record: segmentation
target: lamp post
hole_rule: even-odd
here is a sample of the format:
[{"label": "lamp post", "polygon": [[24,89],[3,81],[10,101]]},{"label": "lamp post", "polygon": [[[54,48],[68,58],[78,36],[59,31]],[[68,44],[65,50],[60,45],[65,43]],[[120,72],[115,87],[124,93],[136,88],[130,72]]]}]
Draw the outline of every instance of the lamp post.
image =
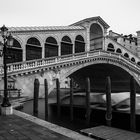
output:
[{"label": "lamp post", "polygon": [[[3,39],[3,43],[2,41],[1,44],[3,47],[3,54],[2,52],[3,58],[3,62],[4,76],[4,95],[3,100],[1,106],[1,107],[6,109],[7,106],[7,108],[11,106],[10,102],[9,101],[8,95],[7,84],[7,47],[11,47],[13,44],[13,38],[11,34],[11,33],[8,32],[8,28],[4,27],[6,26],[4,25],[0,28],[1,32],[1,35]],[[6,110],[4,114],[7,114],[7,110]]]}]

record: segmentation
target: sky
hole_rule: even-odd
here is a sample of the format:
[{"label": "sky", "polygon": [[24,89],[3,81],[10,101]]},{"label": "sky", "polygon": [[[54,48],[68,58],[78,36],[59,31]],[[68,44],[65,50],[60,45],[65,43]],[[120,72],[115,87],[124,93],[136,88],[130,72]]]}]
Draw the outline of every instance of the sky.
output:
[{"label": "sky", "polygon": [[135,32],[140,30],[140,0],[0,0],[0,25],[1,27],[4,23],[6,27],[16,27],[37,26],[66,26],[89,17],[99,16],[111,27],[107,30],[112,30],[120,34],[135,34],[137,33]]}]

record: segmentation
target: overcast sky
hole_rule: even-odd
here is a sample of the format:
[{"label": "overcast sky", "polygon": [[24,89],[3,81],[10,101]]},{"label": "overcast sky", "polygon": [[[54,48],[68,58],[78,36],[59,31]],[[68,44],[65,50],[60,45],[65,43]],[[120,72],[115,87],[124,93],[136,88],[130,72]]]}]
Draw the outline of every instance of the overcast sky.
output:
[{"label": "overcast sky", "polygon": [[109,30],[112,30],[118,33],[128,34],[133,33],[131,34],[136,34],[136,31],[140,30],[140,0],[0,0],[0,27],[4,24],[9,27],[14,26],[14,27],[27,26],[66,26],[83,19],[96,16],[101,16],[110,27]]}]

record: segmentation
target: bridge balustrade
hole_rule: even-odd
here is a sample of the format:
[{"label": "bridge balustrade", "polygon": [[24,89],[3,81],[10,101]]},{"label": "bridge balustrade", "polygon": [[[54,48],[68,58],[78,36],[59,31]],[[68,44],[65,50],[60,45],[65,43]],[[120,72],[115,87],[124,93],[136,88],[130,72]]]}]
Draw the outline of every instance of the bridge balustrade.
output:
[{"label": "bridge balustrade", "polygon": [[[83,59],[88,58],[94,57],[103,56],[107,58],[114,58],[114,60],[117,59],[125,62],[131,66],[136,68],[139,69],[140,69],[140,66],[134,62],[133,62],[128,58],[127,58],[121,54],[115,53],[116,52],[111,52],[100,50],[95,50],[97,51],[93,51],[78,53],[67,55],[60,56],[56,57],[52,57],[41,59],[27,61],[23,62],[19,62],[11,64],[8,64],[7,67],[8,73],[10,73],[18,71],[22,71],[39,67],[44,66],[49,66],[53,64],[66,62],[71,61]],[[3,65],[1,65],[0,68],[0,74],[3,74],[4,70],[3,72]]]}]

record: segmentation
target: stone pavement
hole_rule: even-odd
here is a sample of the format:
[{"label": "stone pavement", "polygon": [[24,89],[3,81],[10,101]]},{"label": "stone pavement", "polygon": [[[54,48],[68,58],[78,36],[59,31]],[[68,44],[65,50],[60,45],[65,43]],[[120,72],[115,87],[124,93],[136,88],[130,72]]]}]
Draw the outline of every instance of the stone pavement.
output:
[{"label": "stone pavement", "polygon": [[80,140],[91,140],[91,138],[87,137],[84,136],[76,132],[70,130],[50,123],[32,116],[16,110],[14,110],[14,114],[13,115],[3,116],[5,115],[0,115],[0,140],[73,140],[71,139]]},{"label": "stone pavement", "polygon": [[43,127],[32,122],[28,120],[26,120],[22,118],[15,115],[10,115],[8,116],[0,116],[0,140],[71,140],[71,138],[69,138],[58,133],[52,131],[47,128]]}]

